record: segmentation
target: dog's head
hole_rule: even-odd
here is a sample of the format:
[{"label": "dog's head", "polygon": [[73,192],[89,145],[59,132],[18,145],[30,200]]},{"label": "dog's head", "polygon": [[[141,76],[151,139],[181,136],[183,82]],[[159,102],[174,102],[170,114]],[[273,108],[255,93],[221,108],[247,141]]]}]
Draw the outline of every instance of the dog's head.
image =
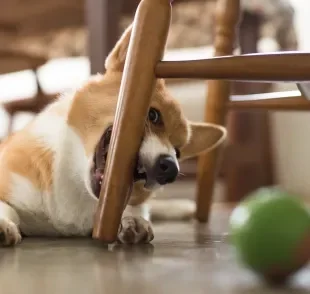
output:
[{"label": "dog's head", "polygon": [[[155,189],[159,187],[175,181],[179,173],[179,161],[196,156],[215,147],[224,140],[226,133],[225,128],[217,125],[205,123],[196,123],[188,121],[185,117],[178,103],[168,92],[163,80],[157,80],[152,99],[145,126],[145,131],[142,143],[139,152],[137,165],[134,174],[134,184],[132,196],[133,201],[139,202],[145,198]],[[102,93],[108,90],[109,94],[100,94],[102,103],[98,100],[96,108],[96,116],[102,112],[101,117],[108,116],[106,108],[113,101],[113,109],[115,112],[118,91],[113,94],[109,82],[119,89],[128,45],[130,37],[131,28],[129,27],[120,39],[106,60],[106,73],[103,78],[105,87],[102,86]],[[111,124],[101,121],[104,126],[104,131],[100,133],[100,139],[96,146],[92,163],[91,172],[91,187],[94,194],[98,197],[100,192],[101,183],[104,175],[105,165],[112,128]],[[100,88],[94,87],[87,92],[94,93]],[[113,99],[102,99],[103,95],[114,96]],[[96,125],[101,119],[97,118]],[[100,103],[105,104],[100,107]]]}]

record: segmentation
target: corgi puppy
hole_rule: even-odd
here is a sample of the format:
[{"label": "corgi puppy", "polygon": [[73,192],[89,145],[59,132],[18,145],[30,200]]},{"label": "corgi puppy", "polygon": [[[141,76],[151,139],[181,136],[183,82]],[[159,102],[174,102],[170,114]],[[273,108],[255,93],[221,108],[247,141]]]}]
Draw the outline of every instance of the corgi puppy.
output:
[{"label": "corgi puppy", "polygon": [[[21,130],[14,133],[0,145],[0,241],[2,246],[12,246],[21,242],[23,236],[91,236],[96,208],[104,174],[105,166],[125,59],[131,32],[131,25],[125,31],[106,60],[106,74],[93,76],[77,90],[61,95],[56,101],[49,105]],[[226,135],[225,128],[212,124],[191,122],[186,119],[180,107],[167,91],[164,81],[158,79],[152,95],[152,100],[145,126],[145,133],[138,155],[139,159],[134,174],[134,183],[129,203],[124,211],[118,235],[118,242],[134,244],[144,242],[149,242],[154,238],[150,222],[142,217],[143,213],[142,205],[158,188],[175,181],[179,172],[179,161],[192,157],[216,147],[222,143]]]}]

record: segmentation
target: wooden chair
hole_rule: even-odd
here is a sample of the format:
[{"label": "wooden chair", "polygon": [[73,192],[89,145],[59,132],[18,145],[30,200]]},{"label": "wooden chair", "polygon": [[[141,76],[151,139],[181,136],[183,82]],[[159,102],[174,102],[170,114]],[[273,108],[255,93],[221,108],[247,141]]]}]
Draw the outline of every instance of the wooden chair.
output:
[{"label": "wooden chair", "polygon": [[9,115],[9,122],[7,130],[7,135],[11,134],[14,118],[17,113],[23,111],[32,113],[36,114],[37,113],[48,104],[56,98],[56,95],[49,95],[45,94],[41,88],[38,78],[37,73],[38,68],[46,63],[47,59],[43,56],[36,55],[17,50],[13,51],[11,50],[7,50],[2,48],[0,51],[0,74],[5,74],[12,73],[25,70],[31,70],[35,73],[37,88],[37,93],[34,97],[27,99],[26,97],[21,99],[16,100],[2,103],[2,106],[6,111]]},{"label": "wooden chair", "polygon": [[[240,10],[240,0],[218,0],[217,11],[215,43],[215,58],[196,61],[161,61],[169,28],[171,13],[171,5],[169,0],[142,0],[139,5],[135,17],[127,58],[125,65],[116,116],[116,122],[112,134],[111,143],[112,147],[107,160],[105,182],[102,186],[93,234],[93,238],[99,239],[105,242],[115,242],[124,206],[127,201],[136,155],[143,132],[145,118],[147,114],[152,90],[156,78],[182,78],[205,79],[209,80],[206,110],[206,120],[210,122],[225,125],[227,109],[232,109],[291,110],[310,110],[310,102],[301,96],[299,91],[287,93],[239,96],[230,97],[230,81],[260,81],[264,82],[287,81],[297,82],[310,80],[310,53],[296,53],[252,54],[236,56],[232,56]],[[197,201],[197,219],[202,222],[207,221],[209,213],[215,177],[221,148],[201,156],[199,162],[198,190]],[[136,116],[135,120],[127,120],[133,111]],[[143,72],[143,75],[137,74]]]}]

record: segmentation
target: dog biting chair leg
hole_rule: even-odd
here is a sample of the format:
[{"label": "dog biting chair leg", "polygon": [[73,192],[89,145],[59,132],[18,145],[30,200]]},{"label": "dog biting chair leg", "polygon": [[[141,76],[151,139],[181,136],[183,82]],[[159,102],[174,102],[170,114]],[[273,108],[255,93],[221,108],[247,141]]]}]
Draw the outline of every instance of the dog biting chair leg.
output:
[{"label": "dog biting chair leg", "polygon": [[112,243],[117,240],[117,235],[123,211],[129,194],[133,179],[133,172],[137,154],[144,130],[145,122],[149,107],[152,95],[151,94],[156,81],[155,72],[156,64],[162,59],[169,29],[171,17],[171,5],[169,0],[142,0],[139,5],[136,13],[134,21],[120,89],[115,119],[108,156],[104,181],[101,189],[97,211],[95,218],[93,233],[93,238],[108,243]]}]

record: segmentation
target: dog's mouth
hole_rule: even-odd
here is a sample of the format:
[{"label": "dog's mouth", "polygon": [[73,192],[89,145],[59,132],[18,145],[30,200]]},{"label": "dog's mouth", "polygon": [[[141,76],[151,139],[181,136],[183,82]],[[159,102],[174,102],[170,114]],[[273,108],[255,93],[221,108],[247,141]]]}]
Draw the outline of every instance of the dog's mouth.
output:
[{"label": "dog's mouth", "polygon": [[[106,163],[108,154],[109,147],[111,139],[112,129],[112,125],[105,130],[105,131],[96,147],[94,154],[93,159],[92,165],[90,171],[91,187],[93,192],[97,198],[99,198],[101,187],[104,179]],[[146,180],[147,178],[146,172],[140,161],[137,158],[137,163],[134,172],[134,182],[141,180]]]}]

